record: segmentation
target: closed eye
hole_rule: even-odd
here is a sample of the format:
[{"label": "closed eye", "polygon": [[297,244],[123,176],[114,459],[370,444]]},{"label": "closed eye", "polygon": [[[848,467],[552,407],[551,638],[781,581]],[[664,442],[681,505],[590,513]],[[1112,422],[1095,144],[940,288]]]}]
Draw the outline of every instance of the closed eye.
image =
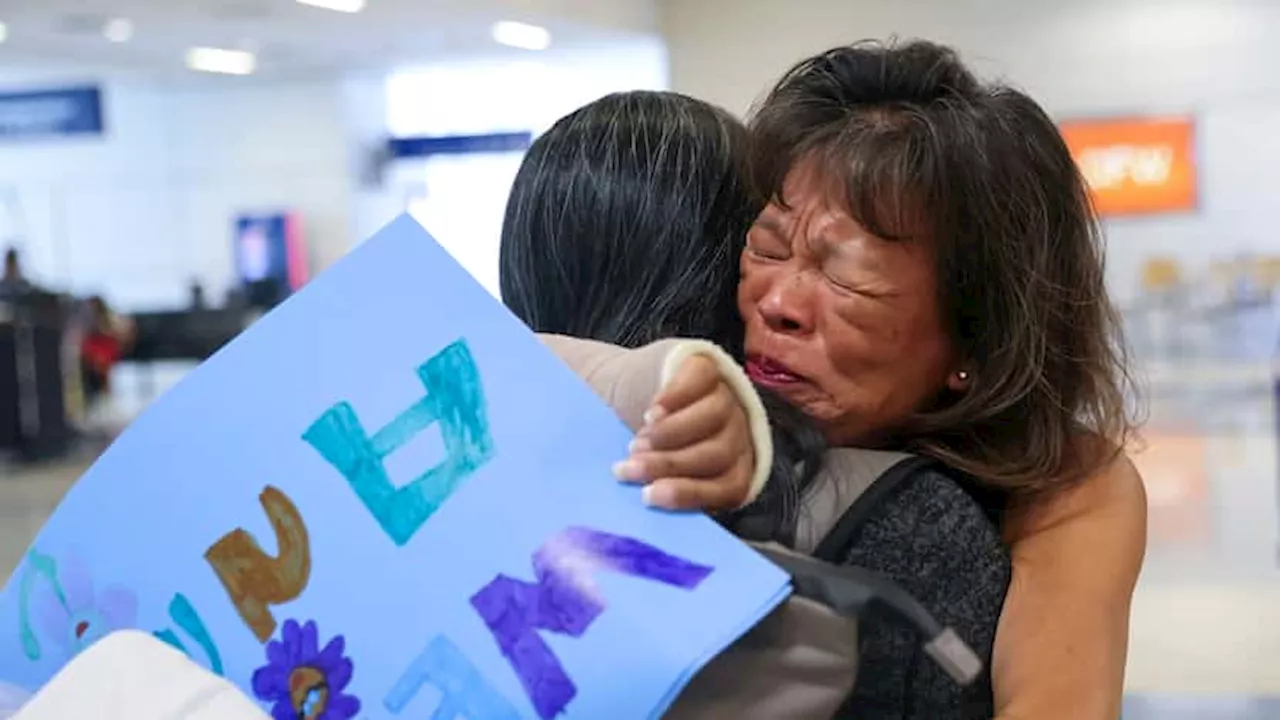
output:
[{"label": "closed eye", "polygon": [[843,295],[856,296],[877,300],[883,300],[893,297],[895,293],[887,291],[881,288],[877,288],[866,283],[858,283],[838,278],[829,273],[824,273],[827,282],[835,289]]},{"label": "closed eye", "polygon": [[785,242],[775,231],[757,226],[752,228],[748,233],[746,248],[751,255],[758,258],[777,261],[785,261],[791,257],[791,249],[789,243]]},{"label": "closed eye", "polygon": [[748,245],[747,250],[754,257],[762,259],[778,261],[784,261],[788,259],[788,254],[780,251],[757,247],[752,245]]},{"label": "closed eye", "polygon": [[829,284],[838,291],[844,294],[855,295],[867,295],[861,289],[849,283],[841,281],[827,274],[826,278]]}]

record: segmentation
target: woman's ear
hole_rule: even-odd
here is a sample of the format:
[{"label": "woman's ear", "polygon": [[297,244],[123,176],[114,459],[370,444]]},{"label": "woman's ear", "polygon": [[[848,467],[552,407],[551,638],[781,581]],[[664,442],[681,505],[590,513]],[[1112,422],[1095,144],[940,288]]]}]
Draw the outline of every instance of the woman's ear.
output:
[{"label": "woman's ear", "polygon": [[962,367],[949,375],[947,381],[947,386],[950,391],[957,393],[963,393],[967,391],[972,383],[973,373],[968,367]]}]

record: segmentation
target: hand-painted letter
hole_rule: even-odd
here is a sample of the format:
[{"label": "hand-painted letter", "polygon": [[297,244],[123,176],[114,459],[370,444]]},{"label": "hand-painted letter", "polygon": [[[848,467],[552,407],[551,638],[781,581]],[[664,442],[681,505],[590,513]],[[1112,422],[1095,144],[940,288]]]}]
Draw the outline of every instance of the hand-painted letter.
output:
[{"label": "hand-painted letter", "polygon": [[21,640],[25,655],[31,660],[38,660],[41,656],[40,644],[31,625],[29,599],[35,582],[41,577],[49,583],[57,601],[64,606],[67,604],[65,594],[58,580],[56,560],[33,549],[28,552],[27,566],[23,573],[19,590],[19,617]]},{"label": "hand-painted letter", "polygon": [[641,541],[590,529],[570,527],[549,539],[532,557],[536,583],[529,583],[500,574],[470,599],[495,638],[503,655],[508,659],[540,717],[549,720],[565,709],[576,693],[575,685],[537,631],[544,630],[579,638],[606,607],[592,577],[598,571],[610,571],[686,589],[696,588],[714,569],[673,556]]},{"label": "hand-painted letter", "polygon": [[[488,422],[484,394],[478,370],[466,343],[459,339],[422,365],[417,372],[428,393],[370,439],[364,430],[351,406],[345,402],[334,405],[304,433],[303,438],[343,475],[387,535],[399,546],[404,546],[420,527],[436,512],[465,479],[491,459],[494,450]],[[427,470],[409,484],[397,490],[383,465],[384,458],[435,422],[439,424],[447,457],[439,464]]]},{"label": "hand-painted letter", "polygon": [[260,501],[274,529],[278,549],[276,557],[267,556],[252,535],[243,529],[236,529],[221,538],[206,551],[205,558],[215,571],[241,616],[259,641],[264,642],[273,635],[276,623],[269,606],[282,604],[298,598],[308,583],[311,565],[309,540],[306,527],[296,507],[284,493],[268,485],[261,494]]},{"label": "hand-painted letter", "polygon": [[469,720],[519,720],[520,715],[505,697],[490,685],[462,652],[445,636],[438,634],[404,672],[383,701],[389,712],[399,715],[427,683],[434,686],[441,692],[441,701],[432,715],[433,720],[453,720],[460,717]]},{"label": "hand-painted letter", "polygon": [[[176,593],[168,608],[168,614],[175,624],[192,636],[205,652],[209,662],[209,668],[214,674],[222,675],[223,667],[220,654],[209,632],[192,604],[182,593]],[[194,660],[194,658],[172,628],[154,632],[154,636],[183,652]]]}]

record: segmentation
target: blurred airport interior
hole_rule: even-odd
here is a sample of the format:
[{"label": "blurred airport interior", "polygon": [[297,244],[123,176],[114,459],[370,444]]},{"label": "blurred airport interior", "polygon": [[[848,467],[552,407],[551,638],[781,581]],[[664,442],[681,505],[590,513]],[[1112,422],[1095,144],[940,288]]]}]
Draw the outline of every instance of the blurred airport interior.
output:
[{"label": "blurred airport interior", "polygon": [[472,0],[45,0],[0,4],[0,248],[12,251],[0,299],[0,569],[8,573],[64,490],[120,428],[200,361],[400,212],[411,212],[492,294],[497,294],[497,248],[507,191],[530,140],[568,112],[610,91],[675,89],[742,114],[794,60],[831,46],[866,38],[925,38],[955,45],[978,70],[1024,87],[1058,119],[1106,221],[1108,284],[1121,309],[1149,405],[1149,422],[1136,455],[1150,498],[1150,550],[1133,609],[1126,718],[1280,718],[1280,308],[1280,131],[1280,2],[1261,0],[1079,0],[1070,4],[996,0]]}]

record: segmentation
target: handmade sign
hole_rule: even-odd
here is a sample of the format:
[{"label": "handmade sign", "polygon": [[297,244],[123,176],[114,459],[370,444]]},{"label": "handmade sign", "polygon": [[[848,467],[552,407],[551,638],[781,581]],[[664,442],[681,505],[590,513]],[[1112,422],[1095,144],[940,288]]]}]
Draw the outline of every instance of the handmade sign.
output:
[{"label": "handmade sign", "polygon": [[164,396],[130,428],[69,492],[0,594],[0,683],[19,692],[36,690],[76,653],[115,628],[144,628],[240,686],[278,718],[641,718],[660,716],[695,670],[756,622],[788,593],[785,576],[706,518],[644,509],[635,489],[613,481],[609,467],[625,454],[629,433],[561,363],[481,289],[414,221],[405,215],[270,314]]}]

